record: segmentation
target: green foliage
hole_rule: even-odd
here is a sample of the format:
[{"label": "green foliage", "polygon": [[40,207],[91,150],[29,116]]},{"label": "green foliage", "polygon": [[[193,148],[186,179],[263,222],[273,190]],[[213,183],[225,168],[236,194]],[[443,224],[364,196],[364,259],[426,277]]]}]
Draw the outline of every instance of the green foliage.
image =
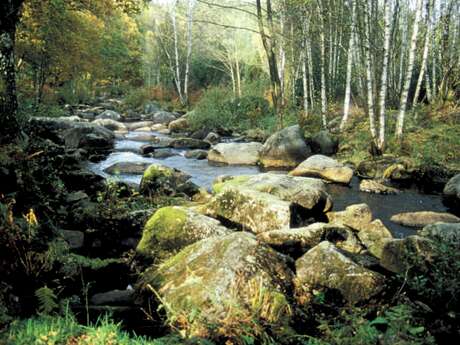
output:
[{"label": "green foliage", "polygon": [[124,102],[129,109],[136,109],[141,107],[150,100],[150,92],[148,89],[144,88],[135,88],[130,90],[127,94],[124,99]]},{"label": "green foliage", "polygon": [[58,308],[57,299],[57,297],[52,289],[49,288],[45,285],[44,287],[40,288],[35,291],[35,295],[38,301],[39,305],[38,309],[39,313],[46,315],[50,314]]},{"label": "green foliage", "polygon": [[331,322],[327,320],[323,321],[319,328],[323,335],[320,339],[312,339],[306,344],[317,345],[389,345],[393,344],[410,345],[435,344],[434,340],[414,317],[412,308],[407,305],[402,304],[387,309],[378,316],[369,317],[364,310],[344,310],[336,320]]},{"label": "green foliage", "polygon": [[36,318],[20,321],[13,322],[8,330],[4,335],[0,335],[0,343],[8,345],[29,345],[33,344],[42,345],[62,345],[66,344],[83,345],[105,345],[109,344],[118,345],[175,345],[194,344],[211,345],[212,343],[198,339],[186,340],[177,335],[171,335],[156,339],[150,339],[143,337],[133,336],[121,330],[120,324],[115,323],[107,316],[100,319],[95,325],[85,326],[80,325],[71,314],[67,313],[64,317],[57,317],[43,316]]},{"label": "green foliage", "polygon": [[231,90],[221,87],[212,87],[206,91],[189,118],[193,129],[206,128],[228,128],[239,129],[260,128],[270,123],[270,118],[274,118],[273,112],[269,105],[268,101],[261,96],[250,94],[234,99]]}]

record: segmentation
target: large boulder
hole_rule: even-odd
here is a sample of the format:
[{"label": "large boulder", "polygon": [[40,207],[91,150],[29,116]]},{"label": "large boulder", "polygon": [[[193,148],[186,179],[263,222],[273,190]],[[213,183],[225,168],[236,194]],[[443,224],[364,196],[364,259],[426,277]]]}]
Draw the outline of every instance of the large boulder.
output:
[{"label": "large boulder", "polygon": [[335,244],[338,247],[352,253],[360,253],[364,248],[360,245],[359,241],[353,231],[347,227],[342,225],[323,223],[314,223],[306,227],[296,228],[287,228],[260,233],[257,238],[260,242],[268,244],[276,249],[298,257],[298,253],[303,254],[308,250],[325,240]]},{"label": "large boulder", "polygon": [[124,133],[128,132],[128,129],[125,124],[122,123],[115,120],[109,119],[97,119],[92,122],[92,123],[106,128],[110,130],[119,132]]},{"label": "large boulder", "polygon": [[283,200],[308,210],[314,210],[320,212],[326,212],[330,210],[332,206],[332,202],[326,190],[325,184],[321,180],[317,179],[301,177],[294,177],[286,175],[269,173],[254,175],[247,175],[223,178],[224,179],[213,184],[213,189],[217,194],[229,186],[239,187],[253,190],[258,192],[269,193]]},{"label": "large boulder", "polygon": [[186,131],[190,129],[190,124],[188,119],[186,115],[169,123],[168,128],[171,132],[182,132]]},{"label": "large boulder", "polygon": [[368,205],[364,204],[357,204],[348,206],[345,210],[341,211],[328,212],[327,217],[330,223],[342,224],[350,227],[359,231],[372,221],[373,216],[371,211]]},{"label": "large boulder", "polygon": [[306,253],[296,261],[296,281],[300,296],[305,293],[310,293],[315,289],[329,289],[338,290],[347,301],[351,303],[358,303],[367,300],[382,290],[384,279],[382,275],[366,268],[358,264],[331,243],[327,241],[323,241]]},{"label": "large boulder", "polygon": [[460,244],[460,223],[442,223],[437,223],[425,226],[423,229],[418,231],[418,235],[435,240],[444,242],[452,244]]},{"label": "large boulder", "polygon": [[374,220],[370,208],[365,204],[349,205],[344,211],[329,212],[327,215],[329,222],[337,224],[341,224],[351,228],[356,231],[356,234],[359,239],[366,247],[371,254],[378,258],[382,256],[383,248],[387,241],[394,239],[391,233],[379,219]]},{"label": "large boulder", "polygon": [[403,239],[396,239],[389,241],[384,245],[380,261],[380,265],[389,271],[396,273],[404,273],[409,268],[414,265],[419,266],[427,262],[431,261],[434,253],[433,246],[433,242],[429,239],[418,236],[409,236]]},{"label": "large boulder", "polygon": [[105,172],[112,175],[143,175],[146,170],[151,164],[152,163],[146,162],[119,162],[112,165],[105,169],[104,168],[104,172]]},{"label": "large boulder", "polygon": [[143,110],[145,114],[153,114],[160,111],[161,109],[160,105],[158,103],[152,102],[148,102],[144,105],[144,109]]},{"label": "large boulder", "polygon": [[120,121],[122,118],[121,114],[118,113],[118,112],[111,110],[106,110],[100,114],[97,117],[96,115],[96,120],[99,119],[109,119],[117,121]]},{"label": "large boulder", "polygon": [[346,184],[350,183],[353,176],[353,171],[351,168],[347,167],[335,160],[329,157],[322,155],[315,155],[310,157],[303,162],[292,171],[291,170],[290,175],[297,176],[304,176],[319,177],[329,181],[334,182]]},{"label": "large boulder", "polygon": [[183,207],[164,207],[155,212],[145,225],[141,240],[138,245],[136,251],[143,256],[158,260],[163,260],[173,255],[180,250],[187,246],[205,238],[228,235],[232,231],[222,226],[219,221],[200,214],[190,209]]},{"label": "large boulder", "polygon": [[456,216],[449,213],[438,212],[428,211],[421,211],[419,212],[412,212],[400,213],[392,216],[391,219],[392,222],[408,227],[421,228],[427,225],[439,222],[450,223],[460,223],[460,218]]},{"label": "large boulder", "polygon": [[293,168],[306,159],[311,153],[310,147],[306,144],[304,135],[299,126],[291,126],[277,132],[268,138],[263,147],[260,153],[260,162],[265,167],[276,167]]},{"label": "large boulder", "polygon": [[233,165],[231,164],[250,165],[256,165],[259,159],[259,154],[261,150],[263,145],[260,143],[254,142],[249,143],[221,143],[216,145],[212,147],[208,154],[208,161],[213,162],[228,164]]},{"label": "large boulder", "polygon": [[82,123],[78,123],[78,126],[67,130],[63,134],[64,141],[67,149],[76,149],[81,148],[86,150],[89,152],[104,152],[112,149],[114,145],[114,141],[115,137],[113,132],[103,127],[92,124]]},{"label": "large boulder", "polygon": [[186,328],[187,334],[193,336],[200,335],[229,336],[225,333],[229,320],[236,325],[254,320],[267,326],[274,332],[287,325],[290,319],[290,308],[287,295],[291,288],[293,273],[287,266],[284,257],[270,248],[259,244],[253,235],[245,232],[237,232],[226,236],[207,238],[187,247],[158,267],[153,267],[143,274],[140,285],[148,291],[147,285],[152,287],[159,295],[164,304],[174,311],[173,317],[179,315],[190,316],[199,311],[199,317],[190,318],[186,324],[177,318],[169,320],[180,329]]},{"label": "large boulder", "polygon": [[154,123],[155,124],[162,124],[167,125],[173,121],[174,121],[177,119],[175,115],[172,113],[164,111],[161,111],[157,112],[153,115],[152,120]]},{"label": "large boulder", "polygon": [[170,142],[169,146],[177,149],[208,149],[210,146],[210,144],[204,141],[198,139],[188,138],[176,138],[178,139],[174,139]]},{"label": "large boulder", "polygon": [[456,213],[460,215],[460,174],[457,174],[448,181],[444,188],[443,193],[443,197],[446,204],[447,205],[453,209]]},{"label": "large boulder", "polygon": [[208,155],[208,151],[204,150],[189,150],[191,151],[187,151],[184,156],[188,159],[193,159],[202,160],[207,159]]},{"label": "large boulder", "polygon": [[199,187],[194,188],[190,188],[189,176],[178,170],[158,164],[151,164],[144,173],[141,181],[139,191],[145,195],[162,195],[160,194],[172,195],[183,192],[190,196],[188,192],[194,189],[198,191]]},{"label": "large boulder", "polygon": [[339,142],[337,138],[333,136],[327,131],[323,130],[314,135],[308,139],[308,143],[311,148],[312,152],[316,154],[330,155],[334,155],[338,152]]},{"label": "large boulder", "polygon": [[270,194],[256,191],[250,189],[231,186],[226,186],[221,192],[214,196],[206,206],[205,212],[211,216],[218,217],[239,225],[244,229],[257,233],[288,227],[295,221],[296,214],[292,207],[292,203],[280,199]]}]

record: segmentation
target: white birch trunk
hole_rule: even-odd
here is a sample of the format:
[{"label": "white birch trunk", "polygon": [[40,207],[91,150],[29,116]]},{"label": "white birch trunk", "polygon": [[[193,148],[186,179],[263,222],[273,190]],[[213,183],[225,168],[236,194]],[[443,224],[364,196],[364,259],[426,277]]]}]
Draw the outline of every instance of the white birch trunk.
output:
[{"label": "white birch trunk", "polygon": [[[427,0],[427,8],[426,6],[427,12],[426,33],[424,43],[424,47],[423,51],[422,62],[420,71],[416,87],[413,100],[413,106],[415,106],[417,102],[419,97],[422,84],[427,66],[428,57],[430,41],[431,33],[431,20],[430,20],[432,4],[432,0]],[[427,98],[429,99],[432,97],[430,96]]]},{"label": "white birch trunk", "polygon": [[417,43],[417,39],[419,27],[419,23],[422,11],[423,0],[417,0],[417,5],[415,17],[413,26],[413,30],[411,40],[411,44],[409,52],[407,70],[404,79],[403,89],[401,94],[400,105],[400,109],[397,120],[396,129],[396,136],[399,140],[402,139],[404,123],[405,115],[407,106],[408,96],[412,75],[414,64],[416,47]]},{"label": "white birch trunk", "polygon": [[189,100],[188,97],[190,67],[190,62],[192,51],[192,46],[193,32],[192,34],[194,0],[188,0],[187,17],[187,52],[185,66],[185,73],[183,89],[184,97],[184,101],[187,105]]},{"label": "white birch trunk", "polygon": [[356,8],[356,4],[355,0],[351,0],[351,7],[352,15],[351,30],[349,42],[347,61],[347,65],[346,86],[344,104],[344,111],[342,120],[340,126],[340,130],[343,130],[348,120],[349,114],[350,103],[351,93],[351,82],[353,62],[354,46],[355,24]]},{"label": "white birch trunk", "polygon": [[321,55],[320,59],[321,67],[320,65],[321,81],[321,109],[322,123],[324,128],[328,127],[327,126],[327,121],[326,117],[327,105],[326,81],[326,68],[325,63],[326,65],[325,48],[325,34],[324,29],[325,31],[324,18],[321,12],[321,23],[322,21],[320,36],[320,55]]},{"label": "white birch trunk", "polygon": [[368,112],[370,127],[370,131],[373,139],[375,140],[377,137],[377,133],[375,123],[374,103],[373,88],[372,68],[371,61],[370,37],[369,18],[370,17],[368,0],[365,0],[364,27],[365,33],[365,54],[366,76],[367,104],[368,108]]},{"label": "white birch trunk", "polygon": [[381,86],[379,98],[379,133],[378,148],[382,151],[384,150],[385,142],[385,122],[386,100],[388,77],[388,68],[390,52],[391,25],[391,18],[392,10],[390,1],[385,1],[384,7],[385,9],[384,20],[385,24],[384,31],[384,51],[382,71]]},{"label": "white birch trunk", "polygon": [[185,104],[184,97],[182,90],[181,76],[180,71],[179,57],[178,40],[178,36],[176,20],[176,8],[179,0],[176,0],[172,6],[171,17],[173,30],[174,42],[174,56],[175,64],[174,69],[175,73],[175,77],[174,77],[176,85],[177,90],[181,104]]}]

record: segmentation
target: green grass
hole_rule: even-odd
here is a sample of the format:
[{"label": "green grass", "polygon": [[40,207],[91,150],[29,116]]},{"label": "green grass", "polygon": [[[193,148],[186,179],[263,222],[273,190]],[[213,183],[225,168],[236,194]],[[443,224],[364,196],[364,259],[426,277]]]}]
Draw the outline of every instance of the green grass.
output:
[{"label": "green grass", "polygon": [[72,316],[59,317],[44,316],[21,321],[17,321],[13,322],[8,330],[0,335],[0,344],[11,345],[167,345],[190,344],[211,344],[211,343],[198,340],[191,341],[187,341],[176,335],[172,335],[156,339],[150,339],[133,335],[121,330],[120,325],[111,320],[109,317],[104,317],[94,325],[90,326],[85,326],[78,324]]}]

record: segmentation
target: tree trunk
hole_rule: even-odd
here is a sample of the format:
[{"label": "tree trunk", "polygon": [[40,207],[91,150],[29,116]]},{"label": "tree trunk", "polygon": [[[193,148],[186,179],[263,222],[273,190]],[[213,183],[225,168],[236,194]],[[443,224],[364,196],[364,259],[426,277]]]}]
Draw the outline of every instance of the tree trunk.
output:
[{"label": "tree trunk", "polygon": [[351,30],[349,42],[347,61],[347,65],[346,86],[344,104],[344,111],[342,120],[340,126],[340,130],[343,130],[348,120],[350,103],[351,93],[351,82],[353,61],[354,47],[355,22],[356,3],[355,0],[351,0],[351,7],[352,15]]},{"label": "tree trunk", "polygon": [[373,83],[372,70],[371,58],[370,35],[370,22],[369,24],[370,17],[368,0],[365,0],[364,26],[365,36],[365,53],[366,75],[367,104],[368,109],[368,113],[370,126],[370,131],[375,144],[377,137],[377,133],[375,124],[374,101]]},{"label": "tree trunk", "polygon": [[423,0],[417,0],[417,6],[416,13],[414,21],[413,30],[411,40],[411,44],[409,52],[408,62],[406,74],[404,79],[404,83],[400,101],[400,110],[398,116],[396,127],[396,136],[398,140],[402,140],[404,122],[407,105],[408,97],[409,90],[412,77],[415,55],[419,25],[422,10]]},{"label": "tree trunk", "polygon": [[16,89],[14,48],[15,44],[16,26],[19,20],[23,0],[2,0],[0,7],[0,143],[6,143],[15,139],[18,135],[20,130],[17,118],[17,106],[18,108]]},{"label": "tree trunk", "polygon": [[189,87],[190,61],[191,56],[192,52],[192,36],[193,14],[194,0],[188,0],[187,17],[187,47],[186,64],[185,68],[184,87],[183,85],[184,91],[184,101],[188,106],[189,100],[189,95],[188,91]]},{"label": "tree trunk", "polygon": [[426,31],[424,45],[421,67],[416,87],[413,100],[413,106],[415,106],[418,100],[422,83],[424,79],[425,71],[427,67],[427,63],[428,57],[429,47],[431,32],[430,33],[431,27],[431,22],[430,18],[431,14],[432,0],[428,0],[426,8],[427,13],[426,14]]},{"label": "tree trunk", "polygon": [[320,61],[321,67],[320,65],[321,81],[321,113],[323,128],[325,129],[327,126],[327,122],[326,115],[327,107],[326,74],[326,65],[325,31],[325,21],[324,14],[322,9],[321,2],[319,2],[320,6],[321,25],[320,30]]},{"label": "tree trunk", "polygon": [[384,17],[385,24],[384,31],[384,45],[383,62],[382,71],[381,86],[379,98],[379,130],[378,149],[383,153],[385,146],[385,122],[386,100],[387,89],[388,75],[388,70],[390,50],[391,26],[391,17],[392,11],[390,2],[385,0],[384,11],[385,12]]},{"label": "tree trunk", "polygon": [[174,67],[175,77],[174,77],[177,90],[181,104],[184,105],[186,104],[182,89],[182,85],[180,69],[179,55],[178,42],[178,36],[176,20],[176,8],[179,0],[176,0],[172,7],[171,18],[173,30],[174,40],[174,63],[175,61]]}]

